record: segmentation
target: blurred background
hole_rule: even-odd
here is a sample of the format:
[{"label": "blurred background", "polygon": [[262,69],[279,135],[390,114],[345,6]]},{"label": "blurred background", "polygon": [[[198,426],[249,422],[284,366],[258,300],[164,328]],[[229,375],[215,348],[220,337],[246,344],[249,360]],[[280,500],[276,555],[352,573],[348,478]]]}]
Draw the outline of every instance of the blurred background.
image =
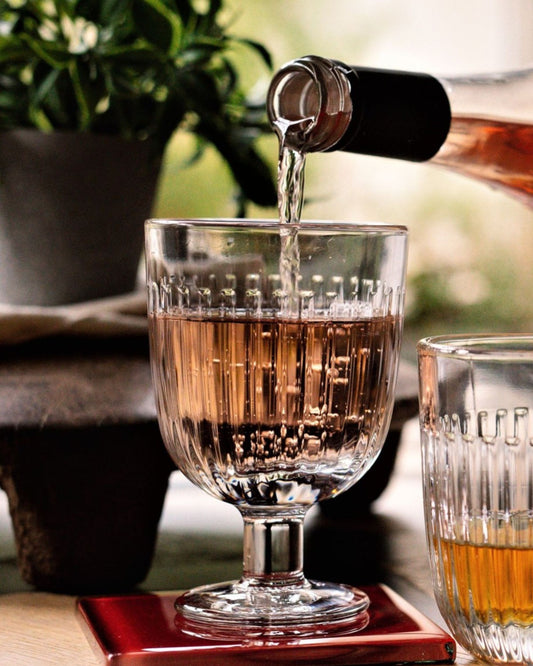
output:
[{"label": "blurred background", "polygon": [[[416,339],[439,332],[520,331],[531,329],[533,317],[533,211],[484,185],[430,166],[338,153],[310,155],[307,161],[304,218],[374,220],[404,224],[410,229],[407,312],[403,355],[414,360]],[[401,0],[268,0],[227,0],[227,18],[234,34],[259,41],[270,50],[276,68],[295,58],[311,53],[359,65],[420,71],[445,76],[519,68],[533,61],[533,2],[529,0]],[[236,211],[231,180],[217,154],[209,150],[193,164],[188,164],[195,151],[192,138],[183,131],[177,133],[168,150],[156,208],[157,216],[233,216]],[[271,79],[260,62],[250,59],[241,65],[251,96],[262,97]],[[274,135],[263,138],[261,148],[275,172],[278,148]],[[276,217],[277,210],[250,207],[249,217]]]}]

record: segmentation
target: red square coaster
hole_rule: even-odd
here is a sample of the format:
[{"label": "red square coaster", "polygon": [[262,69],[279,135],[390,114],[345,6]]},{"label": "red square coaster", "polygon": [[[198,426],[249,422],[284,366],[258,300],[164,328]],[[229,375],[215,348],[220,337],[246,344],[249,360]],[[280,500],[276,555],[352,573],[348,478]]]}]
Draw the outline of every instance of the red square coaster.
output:
[{"label": "red square coaster", "polygon": [[355,633],[338,633],[323,636],[250,639],[237,635],[235,639],[201,638],[186,632],[182,618],[175,613],[174,604],[178,592],[113,596],[87,597],[78,599],[78,611],[87,635],[103,662],[111,665],[138,666],[215,664],[219,666],[258,663],[299,664],[324,662],[331,664],[453,663],[455,656],[455,643],[449,635],[385,585],[361,587],[370,597],[369,620],[367,626]]}]

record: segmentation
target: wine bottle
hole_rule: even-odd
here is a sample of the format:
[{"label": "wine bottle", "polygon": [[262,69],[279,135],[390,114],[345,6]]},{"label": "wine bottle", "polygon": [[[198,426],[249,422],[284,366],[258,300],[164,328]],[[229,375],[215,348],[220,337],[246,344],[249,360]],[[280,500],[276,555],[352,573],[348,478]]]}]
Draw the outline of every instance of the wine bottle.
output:
[{"label": "wine bottle", "polygon": [[348,66],[340,62],[315,56],[307,56],[288,63],[274,75],[268,92],[267,107],[270,120],[283,145],[303,153],[338,150],[436,164],[502,189],[533,207],[533,68],[471,77],[440,78],[421,73]]}]

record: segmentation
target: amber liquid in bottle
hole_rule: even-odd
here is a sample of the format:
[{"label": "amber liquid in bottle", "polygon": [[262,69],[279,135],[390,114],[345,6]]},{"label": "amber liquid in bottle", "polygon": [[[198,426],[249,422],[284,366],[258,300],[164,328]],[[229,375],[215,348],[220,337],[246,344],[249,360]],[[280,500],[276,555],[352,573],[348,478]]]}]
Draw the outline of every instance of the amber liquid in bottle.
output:
[{"label": "amber liquid in bottle", "polygon": [[517,198],[529,206],[533,206],[533,126],[520,123],[464,117],[453,117],[449,134],[444,146],[433,159],[433,163],[441,165],[449,169],[478,180],[483,181],[494,187],[502,189],[509,195]]}]

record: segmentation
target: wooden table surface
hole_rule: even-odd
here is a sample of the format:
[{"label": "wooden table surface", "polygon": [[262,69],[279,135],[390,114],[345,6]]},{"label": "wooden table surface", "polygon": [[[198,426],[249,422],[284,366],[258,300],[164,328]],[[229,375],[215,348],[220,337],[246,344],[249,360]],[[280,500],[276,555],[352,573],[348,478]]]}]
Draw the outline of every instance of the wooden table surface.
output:
[{"label": "wooden table surface", "polygon": [[[326,518],[314,507],[306,522],[306,572],[308,576],[357,584],[384,582],[442,627],[443,623],[432,597],[423,522],[417,425],[410,421],[405,428],[393,479],[370,513],[358,516],[355,510],[353,519]],[[147,578],[141,586],[142,590],[180,590],[199,584],[239,577],[242,561],[240,516],[235,508],[213,499],[194,487],[178,473],[173,473],[160,525],[159,536],[153,565]],[[101,663],[87,641],[75,613],[75,597],[34,591],[21,579],[16,567],[13,543],[4,495],[0,492],[0,665],[74,664],[83,666]],[[457,664],[478,664],[459,648]]]}]

